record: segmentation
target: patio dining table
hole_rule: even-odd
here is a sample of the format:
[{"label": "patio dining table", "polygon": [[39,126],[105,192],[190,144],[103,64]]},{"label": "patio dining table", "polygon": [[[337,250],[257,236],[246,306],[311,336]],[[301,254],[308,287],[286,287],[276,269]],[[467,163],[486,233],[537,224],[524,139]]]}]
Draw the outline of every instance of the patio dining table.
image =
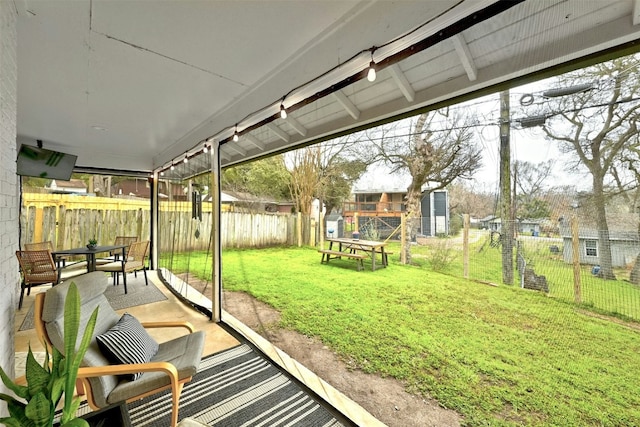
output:
[{"label": "patio dining table", "polygon": [[122,259],[126,259],[126,251],[127,245],[119,244],[120,245],[97,246],[95,248],[91,249],[85,246],[76,248],[59,250],[52,252],[52,257],[57,261],[58,257],[73,255],[85,255],[87,263],[87,271],[91,272],[96,270],[96,254],[108,252],[114,252],[120,250],[122,251]]}]

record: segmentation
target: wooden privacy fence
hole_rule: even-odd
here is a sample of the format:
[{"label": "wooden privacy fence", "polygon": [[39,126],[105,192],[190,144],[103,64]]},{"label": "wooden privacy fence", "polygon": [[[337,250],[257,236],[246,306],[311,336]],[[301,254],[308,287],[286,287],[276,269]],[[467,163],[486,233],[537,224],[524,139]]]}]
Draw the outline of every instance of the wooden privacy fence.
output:
[{"label": "wooden privacy fence", "polygon": [[[51,240],[55,248],[60,249],[84,246],[90,238],[96,238],[99,244],[112,244],[117,235],[136,236],[142,240],[149,239],[151,215],[148,200],[135,200],[24,193],[21,217],[21,244]],[[295,214],[223,212],[221,216],[221,239],[223,248],[250,248],[283,245],[296,245],[298,241],[298,228],[300,228],[301,241],[303,245],[313,244],[313,227],[308,215],[298,221]],[[212,218],[210,204],[203,206],[202,220],[192,218],[191,204],[187,202],[160,203],[159,224],[159,251],[164,252],[180,252],[192,250],[205,250],[209,249]]]}]

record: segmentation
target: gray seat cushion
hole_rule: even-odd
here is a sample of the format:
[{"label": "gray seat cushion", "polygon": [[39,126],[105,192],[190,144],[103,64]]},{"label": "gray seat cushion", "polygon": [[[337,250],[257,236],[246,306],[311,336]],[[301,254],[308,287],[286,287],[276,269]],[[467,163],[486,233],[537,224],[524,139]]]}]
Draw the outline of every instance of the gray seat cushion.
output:
[{"label": "gray seat cushion", "polygon": [[[64,303],[70,282],[75,282],[80,295],[81,305],[81,320],[79,334],[83,334],[86,325],[95,307],[99,307],[98,316],[93,339],[82,361],[82,366],[104,366],[112,364],[101,351],[95,337],[106,332],[118,322],[121,316],[112,308],[104,294],[105,288],[109,286],[107,273],[98,271],[76,277],[47,291],[43,309],[43,319],[48,334],[54,346],[60,350],[64,349],[63,333],[64,329]],[[116,376],[102,376],[89,379],[96,404],[102,407],[169,384],[169,379],[164,373],[144,373],[138,380],[132,381]],[[204,332],[200,331],[159,344],[159,349],[151,361],[166,361],[171,363],[177,368],[180,378],[192,377],[199,365],[204,345]]]},{"label": "gray seat cushion", "polygon": [[[174,365],[178,371],[178,375],[180,379],[187,378],[194,375],[198,369],[205,341],[205,335],[203,331],[197,331],[193,333],[179,337],[168,342],[160,343],[158,351],[151,361],[167,361]],[[136,381],[123,380],[116,386],[108,396],[107,403],[112,404],[129,398],[146,390],[153,390],[170,384],[169,378],[166,374],[159,372],[146,372]]]}]

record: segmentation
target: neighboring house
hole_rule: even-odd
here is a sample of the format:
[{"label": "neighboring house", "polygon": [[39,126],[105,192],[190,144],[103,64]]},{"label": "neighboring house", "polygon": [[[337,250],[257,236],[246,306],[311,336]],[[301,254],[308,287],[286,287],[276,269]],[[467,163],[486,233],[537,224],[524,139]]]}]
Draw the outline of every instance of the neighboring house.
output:
[{"label": "neighboring house", "polygon": [[518,219],[517,224],[518,232],[521,234],[529,234],[533,236],[538,236],[541,230],[541,225],[545,219]]},{"label": "neighboring house", "polygon": [[[352,193],[352,200],[344,203],[342,215],[349,224],[357,213],[359,228],[375,222],[377,230],[382,237],[386,237],[400,225],[401,216],[406,210],[405,200],[407,191],[396,189],[354,189]],[[418,234],[425,236],[446,235],[449,230],[449,200],[447,190],[430,191],[425,187],[422,194],[421,205],[422,217]]]},{"label": "neighboring house", "polygon": [[[516,232],[519,234],[525,234],[527,235],[538,236],[541,230],[541,225],[546,219],[516,219]],[[493,216],[489,216],[481,220],[482,228],[485,228],[491,231],[495,231],[500,232],[502,227],[501,222],[502,222],[501,218]]]},{"label": "neighboring house", "polygon": [[54,179],[51,181],[49,189],[51,192],[58,193],[87,194],[87,187],[83,180],[77,179],[72,179],[68,181]]},{"label": "neighboring house", "polygon": [[228,211],[270,212],[271,213],[293,213],[295,204],[291,201],[279,201],[272,198],[257,196],[248,193],[229,191],[224,191],[222,194],[222,203],[227,205],[229,207]]},{"label": "neighboring house", "polygon": [[[612,267],[623,267],[633,264],[640,250],[640,236],[638,232],[638,216],[633,214],[608,215],[608,221],[612,262]],[[580,252],[579,257],[581,264],[598,265],[601,247],[597,227],[588,219],[580,218],[578,232],[579,248]],[[563,242],[563,260],[568,263],[573,263],[572,236],[570,223],[567,219],[561,218],[559,226]]]},{"label": "neighboring house", "polygon": [[492,221],[497,218],[496,217],[495,215],[489,215],[479,220],[479,227],[482,229],[487,229],[487,230],[491,229],[491,221]]},{"label": "neighboring house", "polygon": [[[145,178],[130,178],[111,185],[111,191],[112,197],[119,198],[139,198],[150,199],[151,190],[149,180]],[[184,186],[161,180],[158,183],[158,197],[163,200],[184,201],[188,200],[187,194]]]}]

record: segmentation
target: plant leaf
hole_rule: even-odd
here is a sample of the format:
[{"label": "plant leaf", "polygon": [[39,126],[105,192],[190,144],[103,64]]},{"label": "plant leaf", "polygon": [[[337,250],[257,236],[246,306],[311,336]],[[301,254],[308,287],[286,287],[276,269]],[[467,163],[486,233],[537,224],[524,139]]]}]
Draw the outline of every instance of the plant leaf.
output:
[{"label": "plant leaf", "polygon": [[55,347],[52,350],[51,361],[52,359],[52,369],[56,371],[55,372],[56,377],[60,377],[63,376],[63,370],[64,364],[62,361],[64,357]]},{"label": "plant leaf", "polygon": [[23,427],[23,424],[22,424],[17,420],[14,418],[0,418],[0,424],[3,424],[8,427]]},{"label": "plant leaf", "polygon": [[33,355],[31,348],[29,347],[26,363],[26,377],[28,390],[30,396],[34,396],[40,392],[44,392],[47,391],[51,377],[48,367],[46,368],[42,366],[38,363]]},{"label": "plant leaf", "polygon": [[59,378],[55,378],[52,385],[51,394],[51,400],[55,407],[60,400],[64,391],[64,388],[66,379],[64,376]]},{"label": "plant leaf", "polygon": [[15,400],[7,401],[7,407],[11,418],[18,421],[20,425],[24,426],[33,425],[33,421],[28,419],[25,413],[26,409],[26,404]]},{"label": "plant leaf", "polygon": [[64,355],[67,359],[66,363],[68,368],[71,363],[72,356],[75,352],[77,338],[80,320],[80,300],[78,291],[75,282],[71,282],[66,296],[64,308]]},{"label": "plant leaf", "polygon": [[35,394],[26,406],[24,414],[38,426],[46,426],[51,425],[54,413],[54,409],[51,402],[45,394],[41,392]]},{"label": "plant leaf", "polygon": [[25,399],[29,397],[28,387],[16,384],[7,376],[4,370],[0,366],[0,376],[5,386],[19,397]]},{"label": "plant leaf", "polygon": [[90,426],[88,422],[85,419],[81,418],[75,418],[66,423],[61,425],[61,427],[88,427]]},{"label": "plant leaf", "polygon": [[65,357],[64,364],[66,377],[65,394],[65,400],[61,422],[63,425],[72,420],[75,415],[77,404],[74,409],[74,401],[73,394],[78,371],[85,353],[91,342],[97,320],[98,308],[93,311],[84,329],[84,333],[77,350],[75,348],[79,329],[80,315],[80,301],[78,292],[75,283],[72,282],[69,287],[69,291],[65,303]]}]

